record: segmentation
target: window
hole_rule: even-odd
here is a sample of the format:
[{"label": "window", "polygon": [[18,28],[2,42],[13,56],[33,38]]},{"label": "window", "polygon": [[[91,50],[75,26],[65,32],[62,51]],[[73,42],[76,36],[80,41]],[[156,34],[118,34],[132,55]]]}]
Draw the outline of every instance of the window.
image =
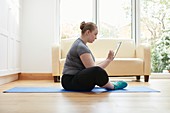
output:
[{"label": "window", "polygon": [[131,4],[131,0],[100,0],[99,3],[99,21],[98,19],[99,23],[99,37],[106,38],[131,38]]},{"label": "window", "polygon": [[60,0],[60,22],[61,26],[60,31],[61,37],[62,39],[67,38],[75,38],[79,36],[80,35],[80,31],[79,27],[81,22],[84,21],[89,22],[87,21],[92,21],[98,25],[99,29],[99,33],[98,38],[131,38],[131,0]]},{"label": "window", "polygon": [[93,9],[92,4],[93,6],[93,0],[60,0],[60,24],[61,26],[60,31],[61,37],[62,39],[67,38],[77,38],[80,34],[80,23],[83,21],[92,21],[92,14]]}]

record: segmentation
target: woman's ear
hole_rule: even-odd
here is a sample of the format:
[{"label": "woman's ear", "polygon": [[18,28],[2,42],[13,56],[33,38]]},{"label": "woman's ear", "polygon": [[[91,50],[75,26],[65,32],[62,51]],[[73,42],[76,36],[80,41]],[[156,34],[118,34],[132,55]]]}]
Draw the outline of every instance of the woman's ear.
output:
[{"label": "woman's ear", "polygon": [[88,35],[91,33],[90,30],[86,30],[85,34]]}]

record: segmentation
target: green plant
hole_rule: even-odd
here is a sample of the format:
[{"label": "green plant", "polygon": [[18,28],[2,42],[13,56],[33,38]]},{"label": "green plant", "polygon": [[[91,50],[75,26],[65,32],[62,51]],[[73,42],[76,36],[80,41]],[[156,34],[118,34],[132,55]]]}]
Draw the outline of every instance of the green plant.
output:
[{"label": "green plant", "polygon": [[170,74],[170,64],[166,66],[166,70],[168,70]]},{"label": "green plant", "polygon": [[158,40],[156,42],[152,49],[152,72],[161,72],[168,67],[169,67],[170,63],[170,33],[168,32],[164,32],[161,38]]},{"label": "green plant", "polygon": [[170,70],[170,64],[168,65],[167,65],[165,69],[168,70]]}]

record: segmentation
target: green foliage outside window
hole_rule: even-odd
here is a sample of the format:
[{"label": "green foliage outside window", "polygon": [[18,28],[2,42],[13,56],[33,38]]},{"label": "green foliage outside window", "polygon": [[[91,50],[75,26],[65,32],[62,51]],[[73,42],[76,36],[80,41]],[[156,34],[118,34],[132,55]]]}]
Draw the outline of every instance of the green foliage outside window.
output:
[{"label": "green foliage outside window", "polygon": [[159,40],[158,38],[158,40],[154,45],[152,49],[152,72],[162,72],[164,70],[169,70],[170,66],[170,32],[166,33],[165,32]]}]

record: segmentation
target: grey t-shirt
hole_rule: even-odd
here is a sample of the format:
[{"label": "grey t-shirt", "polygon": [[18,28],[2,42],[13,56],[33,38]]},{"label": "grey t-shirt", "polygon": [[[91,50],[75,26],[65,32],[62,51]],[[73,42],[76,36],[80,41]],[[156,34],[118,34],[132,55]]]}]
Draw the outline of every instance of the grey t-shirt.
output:
[{"label": "grey t-shirt", "polygon": [[64,66],[63,73],[64,74],[74,75],[84,69],[85,69],[85,67],[82,62],[80,58],[80,54],[81,55],[85,53],[89,53],[91,54],[94,61],[95,61],[95,59],[93,55],[86,44],[79,38],[73,43],[73,44],[68,53],[66,59]]}]

